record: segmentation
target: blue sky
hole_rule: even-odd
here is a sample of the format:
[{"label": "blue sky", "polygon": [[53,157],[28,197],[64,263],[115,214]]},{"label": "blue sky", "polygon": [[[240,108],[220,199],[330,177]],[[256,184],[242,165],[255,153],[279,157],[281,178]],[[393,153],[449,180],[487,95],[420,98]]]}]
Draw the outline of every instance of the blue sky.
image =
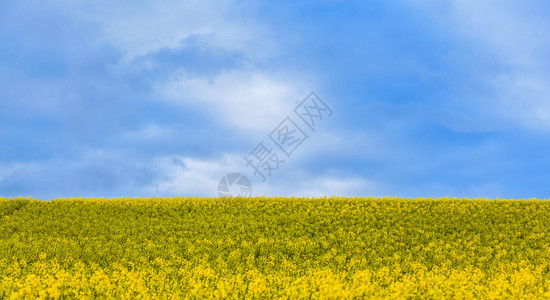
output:
[{"label": "blue sky", "polygon": [[[252,182],[254,195],[308,196],[336,195],[351,196],[550,198],[550,18],[550,4],[545,1],[465,1],[416,0],[406,1],[208,1],[9,1],[0,1],[0,197],[30,196],[45,200],[59,197],[190,196],[216,196],[217,184],[226,173],[243,172]],[[334,112],[318,123],[318,127],[264,183],[243,160],[288,115],[313,90]]]}]

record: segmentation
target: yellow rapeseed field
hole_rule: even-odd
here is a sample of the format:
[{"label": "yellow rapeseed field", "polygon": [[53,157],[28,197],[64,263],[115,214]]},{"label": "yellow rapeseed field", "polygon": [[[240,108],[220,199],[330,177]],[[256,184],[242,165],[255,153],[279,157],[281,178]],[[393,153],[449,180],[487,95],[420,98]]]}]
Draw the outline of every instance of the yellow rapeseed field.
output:
[{"label": "yellow rapeseed field", "polygon": [[344,197],[300,198],[295,197],[209,198],[176,197],[172,198],[132,198],[100,199],[77,198],[42,201],[27,198],[11,199],[0,198],[0,297],[8,299],[31,298],[126,298],[237,298],[241,299],[378,298],[481,298],[485,299],[518,298],[527,299],[550,298],[550,202],[542,200],[457,199]]}]

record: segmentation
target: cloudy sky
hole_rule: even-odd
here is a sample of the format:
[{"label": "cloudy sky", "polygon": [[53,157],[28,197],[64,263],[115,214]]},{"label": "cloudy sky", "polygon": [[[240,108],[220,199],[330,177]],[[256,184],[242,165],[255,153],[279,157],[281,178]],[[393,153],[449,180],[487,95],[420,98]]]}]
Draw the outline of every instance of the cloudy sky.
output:
[{"label": "cloudy sky", "polygon": [[[252,181],[253,195],[318,196],[322,195],[427,197],[442,196],[505,198],[550,198],[550,4],[546,1],[479,0],[259,1],[206,0],[174,1],[129,1],[0,0],[0,197],[31,196],[42,200],[61,197],[190,196],[216,196],[219,179],[231,172],[242,173]],[[288,116],[307,136],[289,156],[285,155],[270,136]],[[330,116],[319,113],[314,131],[293,111],[312,91],[334,112]],[[264,180],[244,158],[251,158],[261,143],[282,161]]]}]

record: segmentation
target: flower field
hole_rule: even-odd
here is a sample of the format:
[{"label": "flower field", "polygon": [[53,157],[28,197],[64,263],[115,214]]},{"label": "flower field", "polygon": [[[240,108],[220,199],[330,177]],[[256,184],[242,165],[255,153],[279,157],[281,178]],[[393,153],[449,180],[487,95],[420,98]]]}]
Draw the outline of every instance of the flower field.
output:
[{"label": "flower field", "polygon": [[298,299],[321,298],[485,298],[490,299],[513,298],[533,299],[550,297],[550,202],[545,200],[500,200],[447,198],[431,199],[325,197],[321,198],[272,198],[264,197],[242,198],[133,198],[99,199],[76,198],[42,201],[24,198],[14,199],[0,198],[0,298],[181,298]]}]

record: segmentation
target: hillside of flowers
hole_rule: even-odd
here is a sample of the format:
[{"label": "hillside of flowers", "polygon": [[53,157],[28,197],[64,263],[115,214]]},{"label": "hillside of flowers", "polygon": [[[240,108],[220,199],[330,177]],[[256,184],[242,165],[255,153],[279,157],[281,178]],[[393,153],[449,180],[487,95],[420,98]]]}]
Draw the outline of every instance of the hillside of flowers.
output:
[{"label": "hillside of flowers", "polygon": [[550,298],[550,202],[546,200],[504,200],[500,199],[332,197],[314,198],[281,197],[221,198],[176,197],[172,198],[75,198],[44,201],[28,198],[8,199],[0,197],[0,298],[103,298],[237,298],[241,299],[380,298],[481,298],[485,299],[520,298]]}]

